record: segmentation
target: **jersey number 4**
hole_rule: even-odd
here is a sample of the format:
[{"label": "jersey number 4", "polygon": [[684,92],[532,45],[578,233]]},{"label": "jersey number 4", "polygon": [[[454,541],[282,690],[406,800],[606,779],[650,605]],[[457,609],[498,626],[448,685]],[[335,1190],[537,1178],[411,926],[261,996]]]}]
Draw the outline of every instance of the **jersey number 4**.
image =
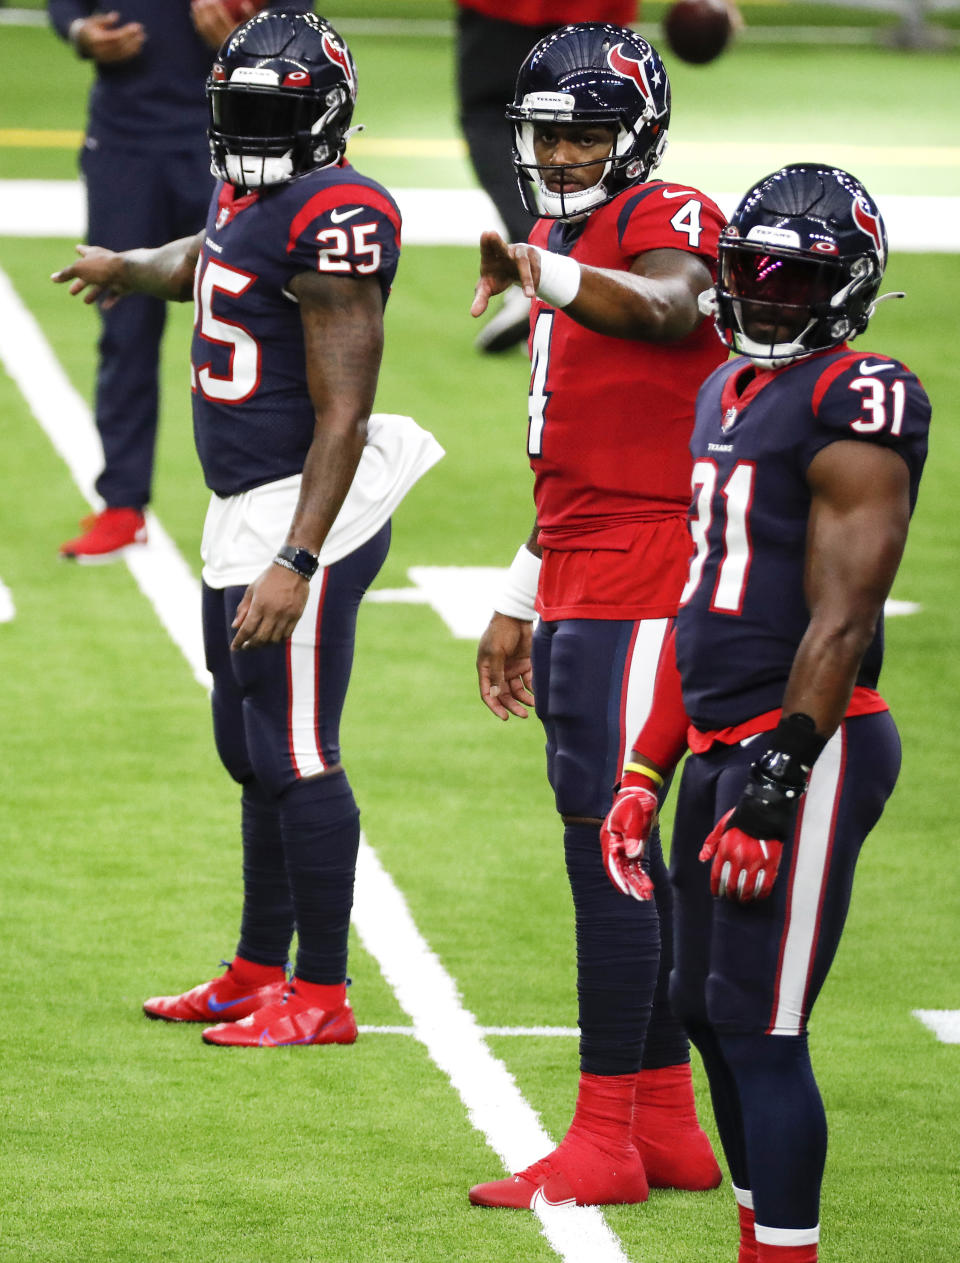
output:
[{"label": "jersey number 4", "polygon": [[713,523],[713,505],[718,479],[718,468],[712,460],[703,459],[695,462],[692,477],[693,504],[690,528],[695,548],[686,585],[681,596],[681,606],[689,601],[700,586],[706,561],[711,548],[711,531],[716,527],[722,539],[723,556],[719,566],[710,605],[711,610],[733,614],[740,614],[752,558],[749,515],[753,497],[756,468],[752,462],[737,463],[720,489],[723,500],[722,522]]},{"label": "jersey number 4", "polygon": [[545,411],[551,394],[545,388],[548,373],[551,341],[555,312],[545,310],[538,317],[534,330],[531,348],[531,375],[528,402],[528,454],[533,457],[541,456],[543,431],[546,420]]}]

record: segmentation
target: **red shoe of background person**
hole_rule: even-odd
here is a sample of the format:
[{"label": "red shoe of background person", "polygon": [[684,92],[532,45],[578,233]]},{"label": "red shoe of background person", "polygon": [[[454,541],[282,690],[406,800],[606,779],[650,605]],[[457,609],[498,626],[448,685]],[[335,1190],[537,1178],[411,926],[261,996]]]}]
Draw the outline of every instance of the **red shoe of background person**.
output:
[{"label": "red shoe of background person", "polygon": [[143,1009],[147,1017],[174,1022],[233,1022],[246,1017],[264,1006],[281,999],[287,986],[286,973],[282,967],[259,966],[236,960],[227,965],[227,973],[179,995],[154,997],[144,1002]]},{"label": "red shoe of background person", "polygon": [[297,981],[294,977],[283,996],[239,1021],[219,1024],[202,1031],[202,1039],[208,1044],[227,1047],[275,1047],[295,1045],[332,1044],[353,1044],[357,1037],[357,1026],[353,1010],[346,1000],[334,1007],[324,1007],[296,990]]},{"label": "red shoe of background person", "polygon": [[115,560],[126,547],[136,544],[144,544],[147,540],[146,524],[143,513],[133,508],[107,508],[99,513],[88,516],[81,521],[83,534],[60,545],[59,554],[62,558],[89,564],[93,564]]}]

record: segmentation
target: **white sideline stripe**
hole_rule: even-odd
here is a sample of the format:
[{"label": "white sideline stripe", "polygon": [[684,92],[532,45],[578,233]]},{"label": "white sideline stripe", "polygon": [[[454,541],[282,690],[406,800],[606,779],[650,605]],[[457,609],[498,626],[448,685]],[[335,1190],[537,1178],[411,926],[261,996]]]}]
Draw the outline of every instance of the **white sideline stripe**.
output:
[{"label": "white sideline stripe", "polygon": [[[464,1102],[473,1125],[484,1134],[509,1171],[522,1169],[555,1147],[503,1063],[489,1051],[475,1017],[463,1007],[454,982],[418,931],[403,897],[381,865],[373,850],[362,840],[358,862],[356,899],[353,922],[367,951],[374,956],[400,1004],[413,1020],[414,1030],[435,1063],[446,1074]],[[627,1257],[597,1208],[544,1206],[538,1197],[535,1211],[549,1244],[564,1259],[574,1263],[622,1263]]]},{"label": "white sideline stripe", "polygon": [[[0,270],[0,325],[4,330],[0,358],[47,436],[67,466],[78,488],[93,508],[103,507],[93,487],[103,462],[101,445],[87,404],[71,384],[30,311],[23,305],[5,273]],[[197,681],[209,690],[210,678],[205,665],[202,644],[199,585],[168,534],[154,515],[147,511],[148,544],[130,548],[124,558],[136,582],[154,608],[163,626],[186,658]]]},{"label": "white sideline stripe", "polygon": [[15,618],[16,612],[15,605],[12,594],[8,586],[0,579],[0,622],[7,622],[11,621]]},{"label": "white sideline stripe", "polygon": [[[478,188],[446,189],[391,188],[403,218],[402,238],[405,245],[463,245],[477,247],[482,230],[506,231],[489,196]],[[0,236],[29,237],[68,237],[73,243],[84,239],[86,216],[82,184],[73,180],[0,180]],[[960,197],[883,194],[878,198],[889,238],[891,252],[960,252]],[[708,190],[727,216],[737,204],[741,194]],[[784,158],[775,148],[768,154],[764,148],[758,151],[758,169],[774,169]],[[699,162],[713,154],[715,146],[686,147]],[[831,162],[845,157],[843,152],[832,152]],[[67,251],[63,264],[71,260]]]},{"label": "white sideline stripe", "polygon": [[960,1044],[960,1010],[930,1010],[918,1009],[912,1011],[913,1015],[932,1031],[940,1042],[951,1044]]},{"label": "white sideline stripe", "polygon": [[[432,1060],[447,1074],[467,1108],[469,1118],[510,1170],[521,1169],[555,1146],[502,1062],[490,1053],[474,1016],[464,1009],[454,982],[418,931],[404,899],[363,837],[358,862],[354,926],[396,995]],[[35,319],[22,303],[5,273],[0,269],[0,358],[86,498],[94,504],[93,480],[103,461],[89,408],[67,378]],[[199,583],[153,515],[147,527],[151,543],[128,550],[124,560],[199,681],[209,688],[202,650]],[[542,1207],[538,1198],[537,1214],[548,1242],[566,1263],[629,1263],[620,1244],[597,1208]]]}]

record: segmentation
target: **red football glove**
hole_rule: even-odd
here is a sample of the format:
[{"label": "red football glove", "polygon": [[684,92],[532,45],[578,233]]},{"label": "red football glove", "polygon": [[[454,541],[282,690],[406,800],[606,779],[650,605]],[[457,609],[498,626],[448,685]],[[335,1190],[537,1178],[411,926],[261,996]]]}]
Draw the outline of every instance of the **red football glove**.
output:
[{"label": "red football glove", "polygon": [[769,897],[776,879],[783,847],[782,842],[771,839],[757,839],[736,827],[728,828],[728,822],[733,813],[732,808],[716,824],[706,840],[699,854],[700,862],[713,861],[710,877],[712,894],[716,897],[725,897],[744,903]]},{"label": "red football glove", "polygon": [[641,866],[645,845],[656,818],[658,804],[657,796],[651,789],[633,784],[620,789],[601,828],[600,836],[604,865],[610,880],[623,893],[641,901],[647,901],[652,897],[654,889],[653,882]]}]

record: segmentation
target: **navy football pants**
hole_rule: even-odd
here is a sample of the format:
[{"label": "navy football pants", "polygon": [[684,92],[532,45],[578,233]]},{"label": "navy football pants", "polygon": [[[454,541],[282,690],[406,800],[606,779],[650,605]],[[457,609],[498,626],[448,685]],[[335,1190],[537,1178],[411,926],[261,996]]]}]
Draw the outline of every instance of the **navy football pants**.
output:
[{"label": "navy football pants", "polygon": [[837,951],[849,905],[855,867],[864,840],[877,821],[899,773],[900,743],[891,715],[887,712],[845,720],[816,762],[793,836],[784,846],[779,874],[770,898],[746,905],[710,896],[710,865],[698,862],[698,851],[717,820],[738,801],[753,759],[765,748],[765,736],[734,746],[715,745],[708,753],[687,758],[678,797],[671,862],[674,893],[675,961],[670,990],[674,1011],[682,1018],[705,1063],[718,1126],[735,1187],[752,1190],[757,1224],[774,1229],[814,1230],[819,1218],[819,1195],[826,1150],[826,1121],[807,1051],[807,1021]]},{"label": "navy football pants", "polygon": [[[140,508],[149,503],[157,428],[159,354],[166,313],[165,301],[139,294],[128,296],[109,310],[100,309],[101,331],[95,399],[95,420],[104,450],[105,465],[95,487],[108,506]],[[197,147],[187,153],[118,149],[100,142],[81,151],[80,164],[86,184],[89,243],[118,251],[139,247],[154,247],[198,232],[204,225],[213,185],[206,137],[198,137]]]},{"label": "navy football pants", "polygon": [[641,903],[625,897],[611,883],[603,867],[598,824],[570,822],[570,818],[601,821],[608,813],[626,755],[650,708],[655,672],[670,623],[668,619],[638,621],[600,620],[541,621],[534,634],[532,660],[537,713],[545,728],[548,775],[559,813],[565,818],[565,857],[575,910],[581,1069],[600,1075],[633,1074],[643,1066],[651,1069],[688,1061],[689,1053],[683,1029],[670,1012],[667,990],[671,963],[671,891],[657,832],[650,839],[645,862],[655,883],[655,902]]},{"label": "navy football pants", "polygon": [[212,701],[215,740],[223,765],[243,787],[244,906],[238,955],[261,964],[285,964],[294,928],[298,937],[296,975],[306,981],[334,985],[346,977],[347,940],[359,835],[359,814],[345,773],[340,766],[339,725],[353,661],[356,620],[361,599],[386,558],[390,536],[389,522],[370,540],[346,558],[315,573],[306,608],[289,642],[231,653],[232,622],[245,588],[203,589],[203,619],[207,664],[214,678]]}]

